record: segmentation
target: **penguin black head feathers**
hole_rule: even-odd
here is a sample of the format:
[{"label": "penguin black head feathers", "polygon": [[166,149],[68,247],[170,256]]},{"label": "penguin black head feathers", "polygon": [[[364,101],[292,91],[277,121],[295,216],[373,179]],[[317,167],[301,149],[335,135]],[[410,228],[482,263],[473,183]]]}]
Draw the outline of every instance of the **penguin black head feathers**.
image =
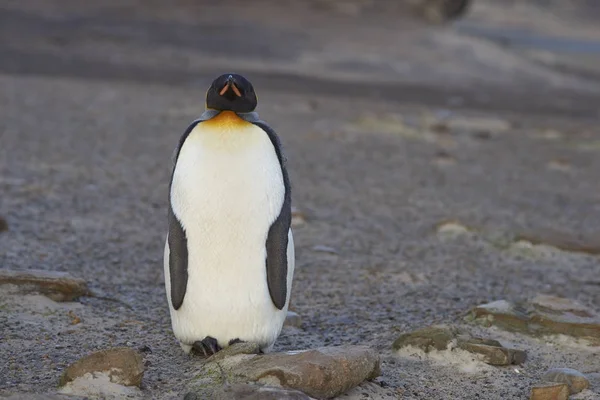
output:
[{"label": "penguin black head feathers", "polygon": [[248,113],[254,111],[257,105],[257,98],[252,85],[247,79],[240,75],[231,73],[233,74],[224,74],[216,78],[212,83],[207,92],[206,99],[206,108],[219,111],[232,111],[238,113]]}]

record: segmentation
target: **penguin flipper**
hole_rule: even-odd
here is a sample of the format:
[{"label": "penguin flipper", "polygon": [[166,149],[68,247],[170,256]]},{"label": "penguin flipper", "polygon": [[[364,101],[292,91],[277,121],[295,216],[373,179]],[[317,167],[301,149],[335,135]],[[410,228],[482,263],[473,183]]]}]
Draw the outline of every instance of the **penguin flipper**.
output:
[{"label": "penguin flipper", "polygon": [[169,205],[169,231],[168,235],[169,255],[170,289],[171,302],[174,309],[176,310],[180,308],[183,302],[187,288],[188,274],[187,268],[188,264],[188,259],[187,238],[184,230],[180,222],[175,215],[171,205]]},{"label": "penguin flipper", "polygon": [[264,121],[256,120],[251,122],[266,132],[272,143],[281,167],[285,191],[283,205],[277,218],[271,226],[268,233],[266,244],[267,260],[266,258],[267,280],[270,295],[274,305],[280,310],[284,308],[288,294],[287,289],[288,262],[287,258],[288,236],[291,223],[291,188],[279,139],[276,133]]}]

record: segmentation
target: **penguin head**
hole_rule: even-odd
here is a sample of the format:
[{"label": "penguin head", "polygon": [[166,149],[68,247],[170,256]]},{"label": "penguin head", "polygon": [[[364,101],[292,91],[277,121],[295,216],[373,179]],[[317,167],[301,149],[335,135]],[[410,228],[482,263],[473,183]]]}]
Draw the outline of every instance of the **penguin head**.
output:
[{"label": "penguin head", "polygon": [[207,92],[206,99],[206,108],[221,111],[232,111],[238,113],[246,113],[254,111],[257,105],[257,98],[252,85],[247,79],[240,75],[231,73],[232,74],[224,74],[216,78],[212,83]]}]

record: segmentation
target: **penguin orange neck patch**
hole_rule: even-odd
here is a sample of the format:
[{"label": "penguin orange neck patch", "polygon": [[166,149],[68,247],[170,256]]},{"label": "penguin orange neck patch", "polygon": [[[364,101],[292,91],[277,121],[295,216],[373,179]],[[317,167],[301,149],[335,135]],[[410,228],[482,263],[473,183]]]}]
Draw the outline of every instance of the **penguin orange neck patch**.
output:
[{"label": "penguin orange neck patch", "polygon": [[223,111],[219,113],[219,114],[212,118],[203,122],[204,126],[205,125],[217,126],[216,125],[233,127],[237,126],[241,127],[246,126],[250,123],[239,117],[235,112],[229,111]]}]

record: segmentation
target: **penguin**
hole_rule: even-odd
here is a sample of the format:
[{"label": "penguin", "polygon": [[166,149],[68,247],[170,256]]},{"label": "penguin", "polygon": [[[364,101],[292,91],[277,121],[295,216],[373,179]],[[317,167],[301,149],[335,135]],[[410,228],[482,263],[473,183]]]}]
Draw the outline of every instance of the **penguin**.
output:
[{"label": "penguin", "polygon": [[257,97],[252,84],[242,75],[231,73],[216,77],[206,93],[205,112],[186,129],[175,148],[169,190],[168,229],[164,251],[165,285],[173,332],[184,352],[209,356],[237,342],[258,343],[261,353],[269,352],[280,334],[288,309],[295,264],[295,253],[291,222],[291,188],[279,135],[256,113]]}]

